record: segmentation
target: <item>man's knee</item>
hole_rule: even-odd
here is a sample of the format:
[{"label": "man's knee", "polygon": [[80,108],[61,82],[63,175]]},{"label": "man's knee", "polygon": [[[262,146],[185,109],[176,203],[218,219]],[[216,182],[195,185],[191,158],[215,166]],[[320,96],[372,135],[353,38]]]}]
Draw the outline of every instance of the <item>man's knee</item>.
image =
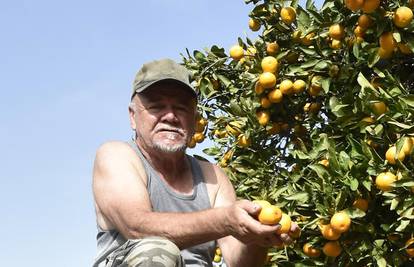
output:
[{"label": "man's knee", "polygon": [[169,240],[165,238],[161,237],[148,237],[138,240],[131,240],[127,241],[130,242],[132,247],[124,261],[129,266],[138,266],[143,267],[148,266],[173,267],[180,267],[185,265],[182,265],[182,260],[179,248],[175,244]]}]

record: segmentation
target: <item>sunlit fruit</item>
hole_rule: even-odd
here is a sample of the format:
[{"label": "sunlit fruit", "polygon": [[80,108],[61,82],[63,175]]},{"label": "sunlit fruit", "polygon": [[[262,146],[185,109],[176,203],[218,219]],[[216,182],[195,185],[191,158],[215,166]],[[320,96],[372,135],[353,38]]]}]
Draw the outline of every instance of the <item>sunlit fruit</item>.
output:
[{"label": "sunlit fruit", "polygon": [[249,20],[248,26],[249,24],[249,28],[253,31],[258,31],[260,29],[261,25],[259,21],[255,19],[251,18]]},{"label": "sunlit fruit", "polygon": [[226,126],[226,130],[230,135],[237,136],[240,134],[240,130],[235,127],[229,125],[229,124],[227,125]]},{"label": "sunlit fruit", "polygon": [[234,46],[230,48],[230,57],[231,57],[235,60],[237,61],[243,58],[244,54],[244,50],[241,46],[237,45],[234,45]]},{"label": "sunlit fruit", "polygon": [[279,222],[279,223],[281,226],[282,227],[277,230],[277,234],[288,233],[290,231],[291,225],[291,219],[289,215],[284,213],[283,212],[282,217]]},{"label": "sunlit fruit", "polygon": [[365,212],[368,210],[368,200],[362,198],[359,198],[355,199],[353,203],[353,207],[354,207],[361,210]]},{"label": "sunlit fruit", "polygon": [[303,247],[303,250],[304,254],[308,256],[308,257],[315,258],[320,256],[321,252],[318,248],[313,247],[310,243],[305,243]]},{"label": "sunlit fruit", "polygon": [[294,8],[289,6],[290,7],[283,7],[280,12],[280,16],[282,21],[287,24],[289,25],[295,21],[296,19],[296,12]]},{"label": "sunlit fruit", "polygon": [[377,188],[383,191],[389,191],[392,189],[393,185],[393,184],[397,179],[396,175],[390,172],[384,172],[382,173],[381,173],[376,177],[375,182]]},{"label": "sunlit fruit", "polygon": [[316,86],[312,84],[309,89],[308,91],[310,95],[316,97],[314,96],[318,96],[322,88],[318,86]]},{"label": "sunlit fruit", "polygon": [[318,112],[320,108],[320,104],[318,103],[306,103],[303,108],[304,112],[316,113]]},{"label": "sunlit fruit", "polygon": [[238,142],[237,142],[240,147],[244,147],[245,148],[250,146],[251,144],[251,139],[245,135],[244,134],[240,134],[238,137]]},{"label": "sunlit fruit", "polygon": [[193,136],[192,136],[188,143],[187,144],[188,147],[190,148],[194,148],[195,147],[197,142],[195,140]]},{"label": "sunlit fruit", "polygon": [[359,10],[362,6],[364,2],[364,0],[345,0],[345,4],[347,8],[353,11],[355,11]]},{"label": "sunlit fruit", "polygon": [[216,264],[217,263],[221,262],[222,258],[220,255],[216,254],[215,255],[213,260]]},{"label": "sunlit fruit", "polygon": [[393,20],[394,24],[398,27],[403,28],[407,27],[411,22],[413,18],[413,13],[411,9],[407,7],[403,6],[398,8],[397,9],[394,14]]},{"label": "sunlit fruit", "polygon": [[407,255],[411,258],[414,257],[414,238],[410,238],[410,239],[406,241],[405,245],[406,247],[406,251]]},{"label": "sunlit fruit", "polygon": [[299,43],[301,40],[301,31],[299,30],[295,30],[292,34],[292,40],[297,43]]},{"label": "sunlit fruit", "polygon": [[259,79],[259,83],[263,86],[261,87],[265,88],[265,89],[274,87],[276,84],[276,77],[273,73],[267,72],[263,72],[265,73],[260,74]]},{"label": "sunlit fruit", "polygon": [[207,124],[208,123],[206,119],[202,117],[201,117],[196,120],[195,131],[198,132],[203,132]]},{"label": "sunlit fruit", "polygon": [[363,117],[365,118],[361,119],[361,122],[364,122],[368,124],[371,124],[375,122],[375,119],[373,117],[367,116],[369,117]]},{"label": "sunlit fruit", "polygon": [[329,160],[325,159],[323,159],[318,162],[318,163],[326,167],[329,167]]},{"label": "sunlit fruit", "polygon": [[373,12],[378,8],[380,4],[380,0],[364,0],[363,4],[361,8],[364,13],[368,13],[368,14]]},{"label": "sunlit fruit", "polygon": [[227,135],[227,131],[225,130],[215,129],[213,133],[214,135],[215,136],[219,138],[222,138],[226,136]]},{"label": "sunlit fruit", "polygon": [[333,39],[331,42],[330,47],[335,50],[337,50],[341,48],[342,46],[342,42],[339,40]]},{"label": "sunlit fruit", "polygon": [[275,57],[271,56],[267,56],[263,58],[261,62],[261,67],[263,71],[263,72],[267,72],[274,73],[277,71],[278,67],[278,61]]},{"label": "sunlit fruit", "polygon": [[402,161],[404,160],[406,155],[404,151],[402,149],[398,152],[398,156],[397,154],[397,150],[396,146],[390,146],[386,152],[385,157],[388,162],[388,163],[392,164],[396,164],[396,159],[400,160],[398,161]]},{"label": "sunlit fruit", "polygon": [[306,35],[302,38],[301,39],[302,44],[307,45],[305,46],[310,46],[312,44],[314,36],[315,36],[315,33],[311,32],[313,33],[310,33]]},{"label": "sunlit fruit", "polygon": [[344,27],[339,24],[334,24],[329,27],[329,33],[328,33],[331,38],[339,40],[343,38],[344,34]]},{"label": "sunlit fruit", "polygon": [[378,56],[382,59],[389,59],[391,58],[393,54],[393,50],[389,50],[382,48],[384,47],[379,47],[378,52]]},{"label": "sunlit fruit", "polygon": [[274,225],[280,222],[282,217],[282,211],[277,207],[273,205],[269,205],[271,206],[263,206],[258,216],[258,220],[263,224],[270,225]]},{"label": "sunlit fruit", "polygon": [[258,81],[255,85],[255,93],[259,95],[263,93],[265,89]]},{"label": "sunlit fruit", "polygon": [[234,151],[233,150],[229,150],[223,155],[223,159],[225,159],[227,161],[231,159],[233,155]]},{"label": "sunlit fruit", "polygon": [[296,80],[293,84],[293,92],[296,94],[303,92],[306,88],[306,82],[300,79]]},{"label": "sunlit fruit", "polygon": [[387,51],[392,51],[396,47],[396,43],[394,38],[392,32],[386,32],[382,34],[381,35],[379,39],[379,43],[380,47]]},{"label": "sunlit fruit", "polygon": [[333,241],[334,240],[338,240],[340,238],[341,234],[341,233],[336,231],[332,228],[330,224],[326,224],[321,226],[321,233],[322,235],[325,239]]},{"label": "sunlit fruit", "polygon": [[387,111],[387,107],[385,103],[381,101],[377,101],[377,102],[372,103],[371,107],[372,107],[373,112],[378,116],[383,114]]},{"label": "sunlit fruit", "polygon": [[291,80],[287,79],[286,79],[282,81],[279,86],[279,90],[281,91],[283,95],[289,95],[293,93],[293,82]]},{"label": "sunlit fruit", "polygon": [[269,123],[270,117],[270,113],[267,111],[262,110],[257,112],[256,111],[256,116],[260,125],[264,126]]},{"label": "sunlit fruit", "polygon": [[331,218],[330,223],[331,226],[336,232],[343,233],[349,230],[349,229],[351,225],[351,219],[347,213],[343,211],[335,213]]},{"label": "sunlit fruit", "polygon": [[328,241],[323,247],[323,253],[328,256],[332,257],[336,257],[340,255],[342,251],[342,249],[338,241]]},{"label": "sunlit fruit", "polygon": [[408,137],[404,137],[404,141],[401,151],[402,151],[406,154],[404,155],[410,155],[413,149],[413,142],[412,138]]},{"label": "sunlit fruit", "polygon": [[274,103],[278,103],[282,102],[283,98],[283,94],[282,94],[281,90],[277,89],[270,91],[268,95],[268,98],[270,102]]},{"label": "sunlit fruit", "polygon": [[358,24],[362,29],[366,29],[371,26],[372,21],[370,17],[368,16],[370,15],[363,14],[359,16],[358,20]]},{"label": "sunlit fruit", "polygon": [[198,143],[200,143],[204,141],[205,137],[205,135],[203,133],[197,132],[193,135],[195,141]]},{"label": "sunlit fruit", "polygon": [[220,256],[222,255],[222,251],[221,251],[220,247],[217,247],[215,251],[216,256],[217,255],[221,255]]},{"label": "sunlit fruit", "polygon": [[355,36],[358,37],[364,37],[365,33],[365,29],[364,29],[360,26],[359,25],[355,27],[354,32]]},{"label": "sunlit fruit", "polygon": [[269,98],[265,96],[264,96],[260,98],[260,103],[262,108],[269,108],[271,106],[272,102],[270,102]]},{"label": "sunlit fruit", "polygon": [[279,46],[277,42],[271,42],[273,43],[268,43],[266,46],[266,51],[268,55],[272,56],[276,55],[279,50]]}]

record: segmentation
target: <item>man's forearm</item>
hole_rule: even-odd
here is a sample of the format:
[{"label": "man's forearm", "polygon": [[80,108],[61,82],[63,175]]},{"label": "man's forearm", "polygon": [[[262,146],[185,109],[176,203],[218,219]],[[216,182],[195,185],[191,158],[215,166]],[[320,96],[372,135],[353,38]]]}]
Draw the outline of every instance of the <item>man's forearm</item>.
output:
[{"label": "man's forearm", "polygon": [[138,218],[128,225],[119,230],[128,239],[132,239],[141,238],[145,236],[162,236],[167,238],[176,244],[181,249],[187,248],[191,246],[209,241],[218,239],[231,234],[227,222],[227,212],[225,208],[215,208],[196,212],[184,213],[178,213],[170,212],[166,213],[160,212],[142,212]]}]

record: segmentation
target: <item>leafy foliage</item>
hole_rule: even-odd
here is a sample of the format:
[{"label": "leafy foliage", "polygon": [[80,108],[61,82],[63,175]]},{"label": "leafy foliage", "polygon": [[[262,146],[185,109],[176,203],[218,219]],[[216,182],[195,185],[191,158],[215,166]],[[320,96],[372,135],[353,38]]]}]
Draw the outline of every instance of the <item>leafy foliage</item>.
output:
[{"label": "leafy foliage", "polygon": [[[414,234],[414,165],[411,148],[404,160],[391,164],[384,156],[389,146],[395,145],[398,153],[404,147],[404,137],[414,136],[414,22],[403,28],[393,25],[394,11],[400,6],[412,7],[413,1],[383,0],[375,11],[369,14],[370,26],[364,30],[357,29],[362,10],[352,11],[340,0],[326,0],[320,10],[309,0],[303,8],[295,1],[289,3],[271,0],[248,0],[253,7],[249,16],[261,23],[261,33],[255,41],[239,38],[237,42],[245,52],[243,58],[235,60],[228,56],[223,48],[215,45],[204,51],[187,52],[183,59],[184,65],[191,71],[200,94],[199,110],[208,120],[207,134],[216,144],[204,152],[216,158],[235,185],[239,197],[251,199],[265,199],[283,208],[302,228],[301,237],[291,246],[270,251],[271,259],[268,265],[299,266],[399,266],[402,262],[414,263],[405,252],[405,242]],[[321,235],[318,225],[327,222],[335,212],[345,210],[352,219],[351,230],[339,237],[342,253],[336,258],[324,256],[309,258],[301,249],[306,242],[321,250],[326,241]],[[275,87],[258,90],[257,84],[262,71],[261,63],[263,58],[272,54],[278,60],[277,83]],[[262,102],[274,88],[281,89],[281,82],[288,79],[292,81],[304,80],[307,90],[296,93],[285,93],[280,103],[270,103],[270,108]],[[392,172],[398,178],[390,191],[379,190],[375,184],[376,176],[384,172]],[[387,57],[381,54],[381,35],[392,32],[393,45]],[[296,19],[291,25],[283,22],[280,13],[282,8],[289,5],[296,10]],[[354,207],[353,203],[358,197],[368,200],[368,210],[364,211]],[[338,23],[343,30],[342,36],[333,38],[329,28]],[[269,121],[261,124],[258,120],[258,112],[269,112]],[[278,47],[276,54],[268,49],[268,44],[276,42]],[[247,145],[241,145],[239,136],[244,136],[252,142]]]}]

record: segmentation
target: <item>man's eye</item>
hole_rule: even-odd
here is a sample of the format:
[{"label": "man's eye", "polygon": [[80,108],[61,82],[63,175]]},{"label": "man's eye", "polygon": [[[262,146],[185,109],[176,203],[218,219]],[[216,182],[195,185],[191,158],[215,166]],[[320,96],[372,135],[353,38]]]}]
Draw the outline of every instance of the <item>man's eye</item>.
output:
[{"label": "man's eye", "polygon": [[160,110],[162,108],[161,105],[153,105],[148,107],[150,108],[148,109],[153,110]]}]

